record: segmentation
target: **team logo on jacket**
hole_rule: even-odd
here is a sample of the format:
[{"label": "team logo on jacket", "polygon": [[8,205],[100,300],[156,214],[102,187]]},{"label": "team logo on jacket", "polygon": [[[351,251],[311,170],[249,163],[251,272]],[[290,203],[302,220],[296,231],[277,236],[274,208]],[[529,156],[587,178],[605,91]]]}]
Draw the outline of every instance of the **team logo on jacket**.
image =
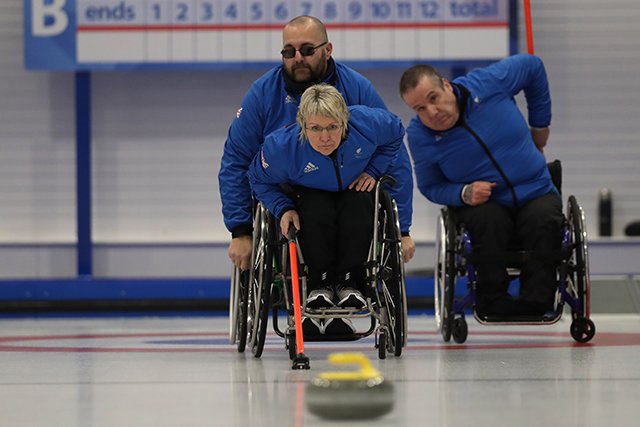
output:
[{"label": "team logo on jacket", "polygon": [[285,104],[291,103],[295,103],[296,102],[295,98],[290,95],[287,95],[285,99]]},{"label": "team logo on jacket", "polygon": [[243,109],[241,106],[237,111],[236,113],[236,117],[239,118]]},{"label": "team logo on jacket", "polygon": [[319,168],[311,162],[308,162],[304,169],[304,173],[309,173],[318,170]]},{"label": "team logo on jacket", "polygon": [[360,147],[358,147],[355,152],[355,157],[357,158],[361,158],[362,156],[362,148]]},{"label": "team logo on jacket", "polygon": [[269,165],[265,159],[263,150],[262,152],[261,150],[261,163],[263,168],[265,169],[269,167]]}]

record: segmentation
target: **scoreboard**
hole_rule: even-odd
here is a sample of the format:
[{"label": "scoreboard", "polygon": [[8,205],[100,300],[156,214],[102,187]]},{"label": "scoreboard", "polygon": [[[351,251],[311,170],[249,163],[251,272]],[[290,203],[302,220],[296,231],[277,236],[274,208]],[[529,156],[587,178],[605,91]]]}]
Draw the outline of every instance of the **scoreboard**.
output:
[{"label": "scoreboard", "polygon": [[313,15],[326,24],[330,39],[334,44],[334,55],[342,62],[373,64],[424,61],[496,60],[512,54],[514,32],[511,28],[513,2],[508,0],[141,0],[25,0],[24,14],[25,36],[25,65],[30,70],[98,70],[140,68],[214,68],[247,67],[280,61],[282,26],[297,15]]}]

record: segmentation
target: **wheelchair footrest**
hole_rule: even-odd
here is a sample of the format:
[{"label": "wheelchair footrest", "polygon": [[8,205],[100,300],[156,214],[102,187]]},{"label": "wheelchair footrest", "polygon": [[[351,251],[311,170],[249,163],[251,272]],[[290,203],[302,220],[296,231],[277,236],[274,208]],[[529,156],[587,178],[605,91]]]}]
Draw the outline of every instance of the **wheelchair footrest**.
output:
[{"label": "wheelchair footrest", "polygon": [[552,323],[558,320],[558,316],[554,313],[548,313],[550,314],[538,315],[477,315],[477,317],[481,322],[488,323]]}]

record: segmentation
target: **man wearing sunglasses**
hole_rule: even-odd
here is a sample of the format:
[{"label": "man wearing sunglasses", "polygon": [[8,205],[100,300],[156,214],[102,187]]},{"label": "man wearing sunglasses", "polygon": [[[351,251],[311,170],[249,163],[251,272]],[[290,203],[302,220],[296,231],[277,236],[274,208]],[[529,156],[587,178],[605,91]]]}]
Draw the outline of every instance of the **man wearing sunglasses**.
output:
[{"label": "man wearing sunglasses", "polygon": [[[344,98],[347,105],[362,105],[386,109],[384,102],[367,79],[352,69],[334,61],[332,57],[333,45],[329,40],[324,24],[316,18],[309,16],[299,16],[288,22],[283,30],[282,64],[268,71],[254,82],[245,96],[228,133],[218,177],[225,225],[232,235],[228,253],[233,263],[242,270],[249,269],[252,246],[252,209],[253,201],[247,175],[250,163],[259,151],[265,137],[273,131],[295,123],[300,97],[305,90],[314,84],[325,83],[335,86]],[[402,233],[402,246],[405,262],[411,259],[415,251],[415,244],[409,235],[412,213],[413,180],[411,166],[406,147],[402,144],[399,160],[392,174],[398,182],[391,192],[399,207],[400,225]]]}]

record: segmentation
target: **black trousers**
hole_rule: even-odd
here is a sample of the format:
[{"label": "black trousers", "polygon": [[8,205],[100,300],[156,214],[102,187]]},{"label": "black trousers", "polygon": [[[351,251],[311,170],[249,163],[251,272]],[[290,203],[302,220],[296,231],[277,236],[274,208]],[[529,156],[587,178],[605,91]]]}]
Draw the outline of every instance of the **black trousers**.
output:
[{"label": "black trousers", "polygon": [[364,268],[373,234],[374,193],[347,190],[339,192],[331,192],[301,187],[296,189],[296,208],[300,217],[301,227],[298,236],[302,252],[310,274],[310,288],[335,284],[344,280],[345,276],[355,283],[347,283],[351,286],[357,286],[364,276]]},{"label": "black trousers", "polygon": [[[475,252],[492,254],[482,258],[482,262],[476,265],[479,301],[488,302],[506,293],[509,285],[509,279],[506,270],[506,259],[499,254],[507,251],[514,241],[527,251],[532,251],[538,254],[550,253],[560,248],[561,240],[561,229],[563,221],[562,204],[560,197],[554,194],[548,194],[531,201],[517,209],[509,209],[495,203],[490,202],[475,207],[467,206],[455,209],[459,220],[463,222],[470,234]],[[552,303],[557,285],[556,274],[556,263],[548,258],[539,259],[534,256],[521,267],[519,298],[523,300],[548,305]]]}]

